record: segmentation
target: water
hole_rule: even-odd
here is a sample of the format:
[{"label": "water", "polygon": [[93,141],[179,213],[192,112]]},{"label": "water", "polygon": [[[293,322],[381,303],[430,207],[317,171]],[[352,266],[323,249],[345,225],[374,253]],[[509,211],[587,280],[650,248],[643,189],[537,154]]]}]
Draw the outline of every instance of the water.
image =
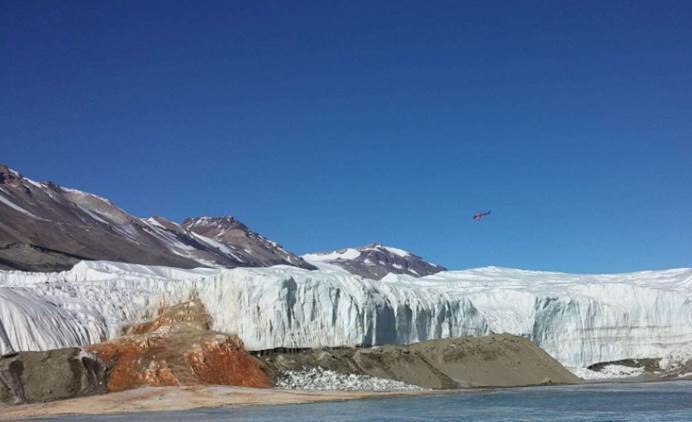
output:
[{"label": "water", "polygon": [[674,382],[637,384],[597,384],[574,386],[539,387],[443,394],[430,396],[377,399],[297,405],[265,406],[238,408],[221,408],[105,416],[96,417],[90,416],[71,418],[71,420],[128,421],[141,419],[170,422],[181,420],[208,421],[230,420],[235,421],[416,421],[428,420],[467,421],[556,421],[692,421],[692,382]]}]

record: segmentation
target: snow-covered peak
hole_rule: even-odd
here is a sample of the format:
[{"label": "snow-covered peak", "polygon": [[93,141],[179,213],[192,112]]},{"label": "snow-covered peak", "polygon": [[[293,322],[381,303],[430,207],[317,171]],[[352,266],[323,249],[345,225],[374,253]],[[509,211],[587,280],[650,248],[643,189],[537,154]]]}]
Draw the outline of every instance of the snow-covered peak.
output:
[{"label": "snow-covered peak", "polygon": [[379,243],[373,243],[361,249],[370,250],[376,250],[383,251],[403,257],[412,256],[410,252],[397,248],[383,245]]},{"label": "snow-covered peak", "polygon": [[418,256],[399,248],[385,246],[379,243],[373,243],[366,246],[357,248],[349,248],[328,252],[306,254],[302,257],[307,261],[317,266],[336,265],[354,274],[373,279],[381,279],[390,273],[405,274],[415,277],[420,277],[436,273],[445,270],[445,268],[426,261]]},{"label": "snow-covered peak", "polygon": [[338,259],[347,260],[357,259],[363,252],[372,251],[376,251],[396,255],[401,257],[414,256],[411,253],[402,249],[386,246],[379,243],[372,243],[363,247],[353,248],[348,248],[327,252],[321,252],[306,254],[303,256],[314,260],[334,260]]}]

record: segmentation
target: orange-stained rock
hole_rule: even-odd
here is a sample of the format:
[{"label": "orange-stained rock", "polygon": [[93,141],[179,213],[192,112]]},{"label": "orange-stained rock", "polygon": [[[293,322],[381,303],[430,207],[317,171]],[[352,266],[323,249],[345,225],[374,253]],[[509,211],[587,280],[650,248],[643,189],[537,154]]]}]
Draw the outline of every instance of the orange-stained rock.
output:
[{"label": "orange-stained rock", "polygon": [[188,362],[194,374],[202,383],[209,384],[237,385],[251,387],[263,386],[270,387],[271,381],[264,364],[246,352],[240,340],[236,337],[232,338],[227,336],[218,335],[213,338],[196,345],[186,356]]},{"label": "orange-stained rock", "polygon": [[241,340],[237,337],[209,331],[210,318],[203,305],[198,300],[163,309],[153,321],[128,327],[125,335],[115,340],[84,347],[94,353],[110,367],[110,373],[107,385],[109,392],[121,391],[146,385],[155,386],[209,384],[234,385],[252,387],[272,387],[271,378],[264,363],[246,352]]}]

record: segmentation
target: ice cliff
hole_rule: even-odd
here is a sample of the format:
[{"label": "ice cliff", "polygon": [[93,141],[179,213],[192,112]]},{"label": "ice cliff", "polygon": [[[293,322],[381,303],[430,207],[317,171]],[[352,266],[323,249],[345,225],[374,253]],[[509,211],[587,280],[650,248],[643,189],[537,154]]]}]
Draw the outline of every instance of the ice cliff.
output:
[{"label": "ice cliff", "polygon": [[122,325],[148,318],[163,304],[179,303],[197,294],[213,317],[213,329],[239,335],[250,350],[284,347],[299,347],[409,343],[430,339],[504,332],[528,337],[567,367],[585,367],[594,363],[630,358],[663,357],[679,350],[692,350],[692,268],[610,275],[576,275],[490,267],[461,271],[446,271],[420,278],[390,274],[379,281],[358,277],[336,266],[324,265],[316,272],[288,266],[262,268],[208,269],[184,269],[96,261],[79,263],[73,269],[59,273],[0,272],[0,354],[21,350],[41,350],[92,343],[116,336]]}]

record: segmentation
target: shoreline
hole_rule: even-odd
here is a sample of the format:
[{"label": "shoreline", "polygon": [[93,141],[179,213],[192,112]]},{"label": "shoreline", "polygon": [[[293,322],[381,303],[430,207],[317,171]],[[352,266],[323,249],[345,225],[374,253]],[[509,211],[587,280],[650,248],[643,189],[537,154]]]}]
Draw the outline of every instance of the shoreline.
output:
[{"label": "shoreline", "polygon": [[692,381],[688,379],[607,379],[586,381],[580,384],[570,384],[532,385],[508,387],[489,387],[461,389],[381,392],[363,391],[317,391],[269,389],[212,385],[151,387],[149,386],[120,392],[42,403],[0,406],[0,420],[9,420],[50,417],[80,416],[165,411],[179,411],[209,408],[287,405],[405,397],[415,397],[482,392],[512,389],[600,385],[605,384],[623,384]]},{"label": "shoreline", "polygon": [[345,401],[378,398],[387,398],[436,395],[463,392],[481,391],[485,389],[404,391],[384,392],[356,391],[320,391],[271,389],[213,385],[145,387],[125,391],[42,403],[0,406],[0,420],[11,420],[22,418],[99,415],[103,414],[184,410],[206,408],[263,406]]}]

